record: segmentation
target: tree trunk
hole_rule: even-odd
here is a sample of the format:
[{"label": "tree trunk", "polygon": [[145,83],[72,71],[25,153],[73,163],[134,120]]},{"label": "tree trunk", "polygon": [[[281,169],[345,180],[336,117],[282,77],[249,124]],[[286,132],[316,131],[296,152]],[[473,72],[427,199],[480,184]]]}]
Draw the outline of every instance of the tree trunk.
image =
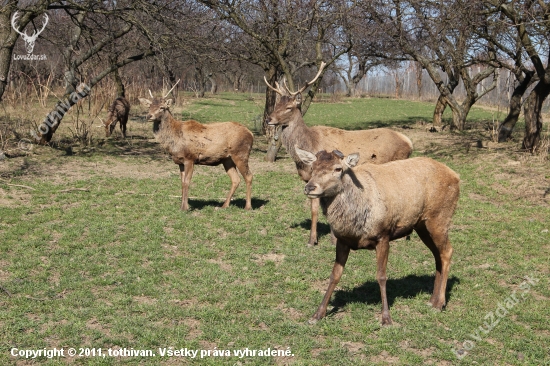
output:
[{"label": "tree trunk", "polygon": [[[272,126],[267,126],[266,121],[267,117],[273,112],[277,98],[277,94],[269,88],[266,87],[266,101],[264,109],[263,128],[263,132],[267,138],[268,144],[265,161],[270,162],[275,162],[277,154],[282,144],[282,140],[280,135],[282,128],[276,128]],[[268,82],[273,86],[278,77],[276,69],[272,66],[269,70],[266,70]]]},{"label": "tree trunk", "polygon": [[433,125],[436,126],[441,127],[442,125],[442,116],[447,106],[447,104],[443,95],[440,95],[436,103],[436,104],[433,115]]},{"label": "tree trunk", "polygon": [[199,67],[195,67],[195,80],[197,89],[196,96],[199,98],[203,98],[205,94],[206,87],[205,83],[205,79],[203,75],[203,70]]},{"label": "tree trunk", "polygon": [[517,123],[519,116],[521,112],[522,98],[526,90],[530,84],[532,78],[532,74],[530,74],[515,88],[510,99],[509,108],[509,113],[501,124],[498,128],[498,142],[504,142],[510,138],[516,123]]},{"label": "tree trunk", "polygon": [[213,78],[213,74],[211,73],[210,72],[207,76],[209,80],[211,83],[211,94],[216,94],[217,92],[218,86],[215,79]]},{"label": "tree trunk", "polygon": [[125,97],[125,87],[119,74],[118,67],[113,73],[116,86],[117,90],[117,97]]},{"label": "tree trunk", "polygon": [[422,65],[418,62],[415,62],[416,80],[417,88],[418,98],[420,101],[422,94],[422,79],[423,69]]},{"label": "tree trunk", "polygon": [[550,84],[547,84],[543,78],[530,93],[524,105],[525,129],[525,136],[521,148],[532,152],[536,149],[540,140],[540,135],[542,131],[542,106],[546,98],[550,93]]},{"label": "tree trunk", "polygon": [[395,97],[396,99],[400,99],[402,94],[402,89],[403,83],[401,79],[399,77],[399,73],[397,69],[393,74],[394,75],[395,85]]}]

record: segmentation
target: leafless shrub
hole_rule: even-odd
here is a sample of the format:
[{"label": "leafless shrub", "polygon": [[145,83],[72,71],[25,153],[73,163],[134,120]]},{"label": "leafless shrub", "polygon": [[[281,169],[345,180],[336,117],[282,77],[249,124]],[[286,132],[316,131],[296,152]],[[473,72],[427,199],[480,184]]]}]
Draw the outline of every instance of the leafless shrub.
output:
[{"label": "leafless shrub", "polygon": [[489,129],[490,135],[490,140],[495,143],[498,143],[499,131],[499,121],[498,121],[493,118],[492,123],[493,124],[489,126],[490,130]]},{"label": "leafless shrub", "polygon": [[95,117],[90,120],[80,119],[80,108],[76,108],[76,116],[73,120],[72,127],[69,128],[72,134],[72,138],[79,143],[84,146],[88,146],[92,144],[93,138],[92,128]]}]

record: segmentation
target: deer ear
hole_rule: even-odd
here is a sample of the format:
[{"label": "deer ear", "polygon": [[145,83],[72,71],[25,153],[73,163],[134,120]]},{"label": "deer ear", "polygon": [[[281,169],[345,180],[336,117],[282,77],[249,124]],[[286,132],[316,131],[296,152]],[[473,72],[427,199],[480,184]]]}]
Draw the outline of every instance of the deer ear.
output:
[{"label": "deer ear", "polygon": [[295,96],[294,101],[295,99],[295,104],[297,105],[301,105],[302,101],[302,95],[303,94],[299,93]]},{"label": "deer ear", "polygon": [[149,108],[152,103],[153,102],[145,98],[139,98],[140,104],[148,108]]},{"label": "deer ear", "polygon": [[351,168],[355,167],[358,163],[359,159],[359,153],[354,153],[349,155],[344,159],[344,163],[347,167]]},{"label": "deer ear", "polygon": [[165,100],[165,103],[167,107],[170,107],[172,105],[173,101],[173,99],[169,99]]},{"label": "deer ear", "polygon": [[317,160],[317,157],[312,153],[305,150],[298,148],[296,144],[295,146],[295,150],[298,156],[303,163],[307,165],[310,165]]}]

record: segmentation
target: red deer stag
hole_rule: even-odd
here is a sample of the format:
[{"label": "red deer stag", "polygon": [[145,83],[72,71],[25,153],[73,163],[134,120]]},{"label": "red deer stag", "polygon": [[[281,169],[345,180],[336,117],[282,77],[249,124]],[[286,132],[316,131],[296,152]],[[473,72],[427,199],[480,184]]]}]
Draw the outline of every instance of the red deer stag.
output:
[{"label": "red deer stag", "polygon": [[126,137],[126,127],[128,119],[130,108],[130,104],[126,98],[122,97],[118,97],[110,106],[108,112],[107,119],[103,122],[105,127],[106,137],[109,137],[115,129],[117,122],[119,122],[121,131],[124,138]]},{"label": "red deer stag", "polygon": [[[310,151],[331,150],[341,147],[345,153],[358,152],[368,158],[362,163],[371,163],[380,164],[395,160],[407,159],[412,151],[412,143],[410,139],[401,133],[385,128],[379,128],[368,130],[350,131],[322,126],[308,127],[304,122],[301,111],[302,95],[301,93],[317,79],[321,73],[326,63],[322,63],[318,73],[313,80],[307,83],[297,92],[292,92],[285,86],[283,90],[277,82],[275,89],[264,79],[269,88],[281,96],[273,111],[267,118],[266,123],[270,125],[283,125],[282,139],[284,146],[295,162],[298,173],[306,183],[311,177],[311,167],[303,164],[296,152],[294,146],[297,145]],[[311,200],[311,228],[308,246],[317,245],[317,225],[319,206],[319,200],[315,198]]]},{"label": "red deer stag", "polygon": [[195,164],[215,166],[222,163],[232,183],[229,193],[222,207],[228,207],[231,199],[240,182],[237,168],[246,181],[246,200],[245,209],[251,209],[251,186],[253,177],[248,164],[249,157],[253,143],[253,134],[241,124],[234,122],[203,124],[193,120],[179,121],[174,118],[169,110],[173,99],[166,99],[169,93],[164,97],[151,100],[140,98],[141,104],[150,109],[147,116],[148,121],[153,122],[153,129],[155,136],[162,146],[171,156],[174,163],[179,164],[182,187],[182,197],[181,210],[188,210],[188,191]]},{"label": "red deer stag", "polygon": [[325,316],[329,300],[342,275],[350,250],[367,249],[376,250],[377,272],[376,277],[380,287],[382,303],[382,324],[392,324],[386,293],[386,272],[389,250],[389,241],[409,235],[414,229],[421,239],[434,255],[436,269],[434,289],[430,302],[434,308],[441,310],[446,305],[445,295],[451,257],[453,250],[448,236],[452,217],[459,198],[459,176],[445,165],[428,158],[421,157],[387,163],[382,165],[364,164],[352,169],[358,164],[359,154],[351,154],[346,157],[338,150],[330,152],[321,151],[316,154],[296,148],[297,154],[305,165],[312,166],[311,178],[305,187],[304,192],[309,198],[320,198],[322,208],[337,240],[336,249],[336,258],[326,293],[318,309],[310,320],[312,324]]}]

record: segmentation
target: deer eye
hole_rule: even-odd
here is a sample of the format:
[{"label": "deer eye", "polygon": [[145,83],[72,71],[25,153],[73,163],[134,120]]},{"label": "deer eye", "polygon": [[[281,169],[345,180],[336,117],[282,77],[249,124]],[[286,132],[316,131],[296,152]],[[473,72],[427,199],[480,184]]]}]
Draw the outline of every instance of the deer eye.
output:
[{"label": "deer eye", "polygon": [[340,167],[336,168],[335,167],[334,171],[340,173],[338,172],[342,172],[342,168]]}]

